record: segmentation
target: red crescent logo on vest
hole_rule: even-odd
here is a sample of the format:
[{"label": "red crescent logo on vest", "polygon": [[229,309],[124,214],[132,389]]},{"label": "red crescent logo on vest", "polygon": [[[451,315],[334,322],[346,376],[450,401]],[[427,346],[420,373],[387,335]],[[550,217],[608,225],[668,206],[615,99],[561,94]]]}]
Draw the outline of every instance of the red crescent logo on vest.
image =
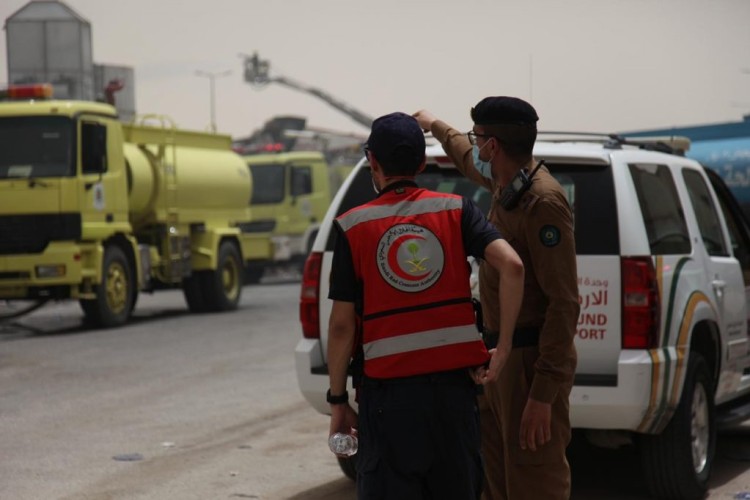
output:
[{"label": "red crescent logo on vest", "polygon": [[401,291],[408,292],[418,292],[427,289],[436,282],[442,273],[444,262],[444,253],[441,243],[434,233],[424,227],[412,224],[399,224],[388,229],[378,242],[377,265],[381,275],[388,284]]}]

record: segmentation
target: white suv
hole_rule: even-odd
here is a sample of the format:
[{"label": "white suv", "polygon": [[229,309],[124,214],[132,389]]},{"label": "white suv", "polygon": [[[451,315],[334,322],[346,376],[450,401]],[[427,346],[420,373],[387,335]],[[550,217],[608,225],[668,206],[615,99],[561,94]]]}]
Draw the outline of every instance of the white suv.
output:
[{"label": "white suv", "polygon": [[[746,292],[750,283],[750,231],[733,197],[715,173],[684,157],[657,151],[649,140],[635,145],[615,136],[548,138],[541,133],[533,154],[544,161],[565,190],[574,213],[581,311],[575,340],[579,361],[570,400],[572,425],[593,444],[613,447],[630,442],[638,446],[642,458],[644,477],[653,496],[675,498],[700,498],[705,489],[713,460],[717,426],[748,415],[744,408],[737,408],[740,397],[750,393],[750,357],[748,353],[748,310]],[[298,384],[305,398],[321,413],[330,413],[325,398],[328,382],[326,359],[328,318],[331,310],[327,280],[333,263],[331,219],[374,197],[368,164],[362,159],[337,194],[325,218],[306,265],[301,292],[300,316],[304,335],[295,349]],[[416,180],[422,187],[459,194],[475,200],[486,214],[492,198],[489,193],[461,176],[438,144],[427,145],[428,167]],[[355,477],[355,461],[340,459],[341,468],[350,477]]]}]

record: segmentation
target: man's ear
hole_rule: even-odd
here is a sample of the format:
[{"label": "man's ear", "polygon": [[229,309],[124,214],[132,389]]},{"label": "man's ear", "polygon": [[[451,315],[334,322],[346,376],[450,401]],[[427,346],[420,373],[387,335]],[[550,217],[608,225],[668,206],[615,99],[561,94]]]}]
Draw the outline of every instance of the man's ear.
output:
[{"label": "man's ear", "polygon": [[423,158],[422,162],[418,168],[416,172],[416,174],[419,174],[423,172],[423,171],[426,167],[426,158],[427,157]]},{"label": "man's ear", "polygon": [[382,173],[382,168],[375,157],[370,152],[369,158],[369,162],[371,169],[373,173]]},{"label": "man's ear", "polygon": [[505,151],[500,140],[499,140],[494,136],[490,139],[493,143],[492,149],[493,148],[492,154],[494,155],[501,154],[505,155]]}]

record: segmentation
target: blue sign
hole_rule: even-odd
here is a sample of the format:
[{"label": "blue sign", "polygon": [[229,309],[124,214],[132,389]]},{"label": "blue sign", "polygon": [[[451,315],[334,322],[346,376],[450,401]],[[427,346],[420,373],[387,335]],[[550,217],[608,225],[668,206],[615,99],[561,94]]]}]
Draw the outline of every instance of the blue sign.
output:
[{"label": "blue sign", "polygon": [[750,138],[738,138],[732,139],[697,141],[693,142],[686,156],[694,159],[714,170],[719,174],[741,204],[750,203]]}]

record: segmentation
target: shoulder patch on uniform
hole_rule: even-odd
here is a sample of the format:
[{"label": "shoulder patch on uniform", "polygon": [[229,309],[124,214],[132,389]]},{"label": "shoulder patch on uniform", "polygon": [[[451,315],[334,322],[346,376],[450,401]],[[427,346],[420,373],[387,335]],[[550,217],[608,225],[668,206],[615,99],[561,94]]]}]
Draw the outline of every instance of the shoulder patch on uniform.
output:
[{"label": "shoulder patch on uniform", "polygon": [[541,229],[539,235],[541,241],[544,246],[551,247],[556,245],[560,242],[561,234],[559,228],[553,225],[544,225]]}]

